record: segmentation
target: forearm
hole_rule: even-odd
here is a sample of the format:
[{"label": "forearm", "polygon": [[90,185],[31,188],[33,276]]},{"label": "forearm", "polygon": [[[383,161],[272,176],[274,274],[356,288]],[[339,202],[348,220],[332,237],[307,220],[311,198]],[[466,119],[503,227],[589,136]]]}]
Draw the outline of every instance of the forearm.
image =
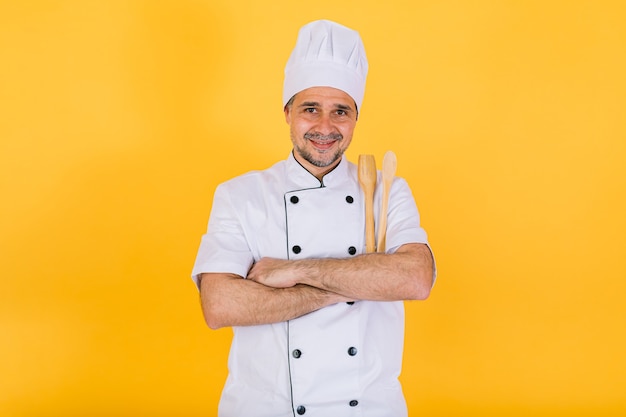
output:
[{"label": "forearm", "polygon": [[422,244],[403,245],[395,254],[365,254],[353,258],[339,259],[312,259],[293,261],[271,260],[262,260],[253,267],[248,277],[265,285],[276,287],[304,284],[343,295],[352,299],[382,301],[426,299],[429,295],[432,286],[433,272],[432,256],[428,247]]},{"label": "forearm", "polygon": [[203,313],[208,326],[213,329],[229,326],[244,326],[275,323],[290,320],[319,309],[326,306],[351,299],[332,292],[302,284],[287,288],[273,288],[230,274],[203,274],[200,282],[201,300]]},{"label": "forearm", "polygon": [[304,260],[300,267],[305,271],[301,276],[298,281],[302,283],[331,291],[338,292],[344,295],[364,300],[389,301],[399,300],[424,299],[428,297],[432,283],[432,268],[428,259],[424,257],[415,255],[414,251],[391,254],[382,254],[376,253],[363,255],[352,259],[338,259]]}]

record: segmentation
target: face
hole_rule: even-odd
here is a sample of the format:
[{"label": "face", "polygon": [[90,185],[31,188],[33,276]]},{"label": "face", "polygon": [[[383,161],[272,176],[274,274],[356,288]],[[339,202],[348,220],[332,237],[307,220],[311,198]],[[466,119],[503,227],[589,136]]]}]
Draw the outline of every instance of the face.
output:
[{"label": "face", "polygon": [[320,180],[339,163],[343,154],[351,142],[357,118],[357,112],[355,102],[346,92],[330,87],[313,87],[297,93],[291,106],[285,107],[285,118],[290,127],[291,138],[294,148],[294,155],[297,161]]}]

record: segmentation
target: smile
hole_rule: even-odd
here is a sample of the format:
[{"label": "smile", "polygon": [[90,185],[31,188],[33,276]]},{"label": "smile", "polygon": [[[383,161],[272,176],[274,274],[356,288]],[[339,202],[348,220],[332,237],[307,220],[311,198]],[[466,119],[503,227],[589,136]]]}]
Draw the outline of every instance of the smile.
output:
[{"label": "smile", "polygon": [[336,141],[343,139],[342,135],[338,133],[327,135],[322,135],[318,133],[305,133],[304,138],[312,143],[317,149],[324,150],[331,148]]},{"label": "smile", "polygon": [[313,141],[311,139],[310,143],[311,142],[314,148],[320,151],[325,151],[329,149],[334,145],[336,141],[323,142]]}]

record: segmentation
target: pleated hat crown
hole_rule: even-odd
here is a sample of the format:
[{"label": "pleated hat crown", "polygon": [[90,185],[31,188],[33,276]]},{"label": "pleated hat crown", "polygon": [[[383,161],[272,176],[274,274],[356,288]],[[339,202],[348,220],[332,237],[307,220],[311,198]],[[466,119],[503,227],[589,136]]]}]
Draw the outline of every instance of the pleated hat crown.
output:
[{"label": "pleated hat crown", "polygon": [[331,87],[339,89],[345,92],[353,98],[359,110],[363,101],[368,65],[364,47],[358,32],[337,23],[327,20],[317,20],[302,27],[299,32],[296,44],[286,64],[283,93],[283,107],[296,93],[311,87]]}]

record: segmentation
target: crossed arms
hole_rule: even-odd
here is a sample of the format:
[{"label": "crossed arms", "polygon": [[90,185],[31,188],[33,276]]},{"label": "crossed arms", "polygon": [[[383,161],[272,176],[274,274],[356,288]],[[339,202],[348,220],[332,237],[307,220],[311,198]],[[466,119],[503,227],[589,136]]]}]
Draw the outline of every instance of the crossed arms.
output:
[{"label": "crossed arms", "polygon": [[362,300],[380,301],[421,300],[428,298],[433,282],[433,262],[430,250],[425,244],[412,243],[403,245],[393,254],[369,253],[346,259],[329,258],[325,259],[285,260],[270,258],[262,258],[252,266],[246,279],[234,274],[206,273],[200,276],[200,294],[203,313],[207,325],[213,329],[229,326],[243,326],[275,323],[293,319],[335,303]]}]

